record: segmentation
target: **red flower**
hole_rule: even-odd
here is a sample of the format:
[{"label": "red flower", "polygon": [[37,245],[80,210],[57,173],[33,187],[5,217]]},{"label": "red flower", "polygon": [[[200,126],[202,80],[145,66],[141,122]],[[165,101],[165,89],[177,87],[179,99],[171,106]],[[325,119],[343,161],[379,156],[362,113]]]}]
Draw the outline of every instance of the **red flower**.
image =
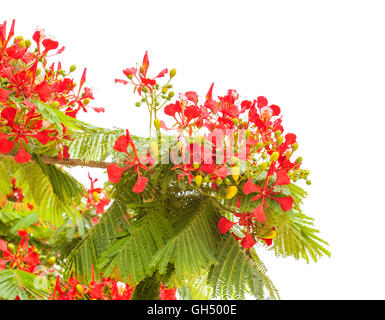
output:
[{"label": "red flower", "polygon": [[163,300],[177,300],[176,295],[177,288],[168,288],[168,289],[164,287],[163,283],[161,283],[160,294],[160,299]]},{"label": "red flower", "polygon": [[43,144],[48,143],[49,139],[48,134],[49,130],[40,130],[42,127],[42,120],[36,120],[41,116],[35,113],[35,109],[31,109],[27,114],[20,119],[22,123],[15,123],[15,120],[17,113],[16,109],[10,107],[6,107],[1,112],[1,116],[7,120],[7,124],[2,127],[9,127],[11,131],[9,134],[1,135],[0,133],[0,152],[5,153],[10,152],[13,148],[15,143],[5,138],[14,137],[15,142],[20,144],[20,148],[14,160],[20,163],[24,163],[29,161],[31,157],[23,148],[22,141],[28,144],[28,138],[34,138]]},{"label": "red flower", "polygon": [[[147,183],[148,179],[142,176],[139,169],[148,170],[150,169],[146,164],[152,165],[154,161],[149,161],[149,155],[143,158],[139,158],[136,149],[135,145],[130,135],[128,130],[126,130],[126,135],[120,136],[116,141],[114,145],[114,149],[120,152],[126,153],[127,157],[123,162],[121,167],[116,164],[112,164],[107,167],[107,172],[110,182],[114,183],[118,183],[124,171],[134,166],[134,171],[138,174],[138,178],[136,183],[133,189],[134,192],[139,193],[143,191]],[[128,147],[130,146],[132,150],[132,154],[128,152]]]},{"label": "red flower", "polygon": [[251,178],[244,184],[243,188],[243,192],[247,195],[255,192],[259,193],[250,200],[253,201],[262,198],[262,202],[261,205],[254,209],[255,214],[259,219],[258,221],[264,222],[265,218],[263,207],[265,203],[266,196],[276,201],[280,204],[282,210],[287,211],[291,209],[293,204],[293,198],[290,196],[280,198],[272,197],[272,195],[275,195],[274,188],[277,185],[286,185],[290,184],[290,179],[286,173],[282,172],[276,172],[276,180],[273,186],[268,189],[268,182],[270,177],[269,174],[266,178],[263,188],[253,183]]}]

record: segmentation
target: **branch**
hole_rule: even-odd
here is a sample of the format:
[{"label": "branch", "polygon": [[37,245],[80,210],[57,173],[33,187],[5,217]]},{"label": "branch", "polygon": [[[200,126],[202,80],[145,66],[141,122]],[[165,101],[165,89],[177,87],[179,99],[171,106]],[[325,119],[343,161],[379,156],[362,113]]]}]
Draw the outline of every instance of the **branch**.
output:
[{"label": "branch", "polygon": [[[57,157],[52,157],[40,155],[40,158],[44,163],[49,164],[55,164],[67,166],[84,166],[94,168],[98,168],[105,169],[111,164],[110,162],[94,161],[86,161],[78,159],[60,159]],[[11,153],[7,153],[9,154],[1,154],[0,156],[5,158],[14,159],[16,155]],[[34,161],[33,158],[30,160]]]}]

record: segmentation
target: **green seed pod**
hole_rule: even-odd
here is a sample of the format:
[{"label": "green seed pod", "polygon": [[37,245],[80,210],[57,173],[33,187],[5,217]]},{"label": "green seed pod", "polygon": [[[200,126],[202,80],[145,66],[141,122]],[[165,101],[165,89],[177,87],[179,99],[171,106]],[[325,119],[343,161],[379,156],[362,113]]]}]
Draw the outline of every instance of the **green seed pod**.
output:
[{"label": "green seed pod", "polygon": [[169,74],[170,78],[173,78],[176,74],[176,69],[174,68],[170,70]]},{"label": "green seed pod", "polygon": [[273,162],[278,160],[279,156],[279,152],[277,151],[276,151],[272,153],[270,157],[270,160]]}]

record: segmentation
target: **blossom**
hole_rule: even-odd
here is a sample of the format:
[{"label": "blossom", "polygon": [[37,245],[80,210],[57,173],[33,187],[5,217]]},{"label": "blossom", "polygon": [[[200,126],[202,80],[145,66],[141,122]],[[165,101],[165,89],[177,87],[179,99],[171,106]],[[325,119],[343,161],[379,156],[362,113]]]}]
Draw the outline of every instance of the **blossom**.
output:
[{"label": "blossom", "polygon": [[[148,180],[148,178],[143,177],[141,174],[140,169],[147,170],[147,171],[151,169],[147,166],[148,163],[151,167],[154,162],[151,156],[149,155],[140,158],[137,153],[135,145],[132,139],[128,130],[126,130],[126,135],[119,136],[114,145],[114,149],[119,152],[125,153],[127,155],[126,159],[122,161],[121,166],[114,163],[107,167],[107,172],[110,182],[115,183],[119,182],[124,171],[132,167],[133,167],[138,176],[135,186],[133,188],[133,192],[139,193],[144,190]],[[132,153],[128,153],[128,147],[131,147]]]}]

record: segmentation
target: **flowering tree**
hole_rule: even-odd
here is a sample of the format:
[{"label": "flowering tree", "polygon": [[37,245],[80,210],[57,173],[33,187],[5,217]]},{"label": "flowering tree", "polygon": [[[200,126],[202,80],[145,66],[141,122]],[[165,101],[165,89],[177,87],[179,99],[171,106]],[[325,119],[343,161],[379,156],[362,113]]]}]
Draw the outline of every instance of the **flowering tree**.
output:
[{"label": "flowering tree", "polygon": [[[175,299],[177,287],[181,298],[187,299],[216,297],[242,299],[248,293],[262,300],[267,292],[273,298],[279,298],[278,293],[266,274],[266,268],[258,256],[258,248],[266,247],[278,256],[317,260],[322,254],[330,255],[313,226],[313,219],[302,213],[301,206],[306,192],[295,183],[302,179],[309,183],[309,171],[301,168],[302,158],[293,156],[299,147],[294,133],[284,133],[280,108],[261,96],[248,100],[242,100],[234,89],[215,97],[213,84],[202,99],[195,91],[188,91],[175,98],[171,82],[176,74],[175,69],[164,69],[150,77],[148,52],[140,65],[123,70],[124,79],[115,79],[116,83],[130,87],[139,99],[135,106],[148,108],[150,119],[148,137],[133,136],[128,129],[108,129],[96,127],[76,119],[79,112],[103,112],[104,108],[92,106],[93,93],[86,85],[86,68],[77,84],[70,75],[77,69],[74,65],[65,71],[60,63],[50,63],[50,58],[62,52],[58,42],[49,39],[40,31],[35,32],[30,40],[14,36],[14,20],[9,31],[4,21],[0,29],[0,299]],[[85,187],[64,168],[78,166],[106,169],[109,181],[103,186],[97,186],[97,180],[89,176],[91,187]]]}]

